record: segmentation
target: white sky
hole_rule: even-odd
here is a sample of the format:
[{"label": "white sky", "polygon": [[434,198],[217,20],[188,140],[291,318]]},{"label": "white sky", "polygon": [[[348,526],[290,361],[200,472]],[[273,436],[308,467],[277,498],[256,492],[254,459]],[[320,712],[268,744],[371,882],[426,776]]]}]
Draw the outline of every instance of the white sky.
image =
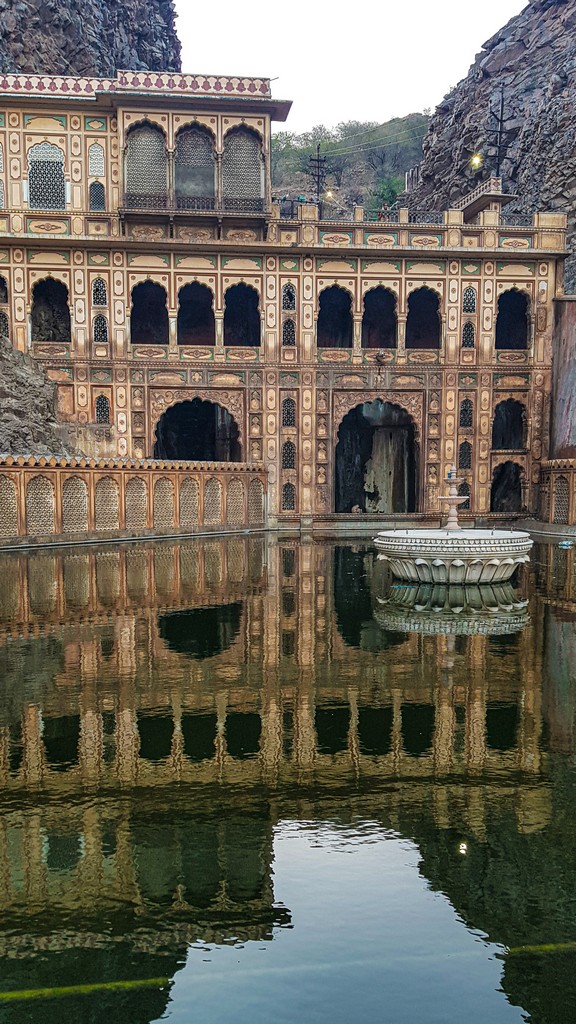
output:
[{"label": "white sky", "polygon": [[329,127],[346,120],[379,121],[434,107],[451,87],[464,77],[481,45],[513,16],[526,6],[526,0],[483,0],[479,5],[463,0],[360,0],[353,2],[314,0],[280,3],[276,0],[259,0],[242,4],[236,0],[219,0],[218,4],[176,0],[178,32],[183,45],[182,60],[184,72],[261,76],[279,79],[271,84],[274,97],[294,100],[285,128],[299,133],[319,123]]}]

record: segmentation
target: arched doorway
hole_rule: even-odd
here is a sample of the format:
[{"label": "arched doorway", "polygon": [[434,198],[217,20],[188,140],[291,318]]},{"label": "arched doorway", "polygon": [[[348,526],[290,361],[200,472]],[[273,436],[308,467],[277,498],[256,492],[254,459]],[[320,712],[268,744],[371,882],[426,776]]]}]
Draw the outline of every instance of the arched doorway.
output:
[{"label": "arched doorway", "polygon": [[521,467],[511,461],[507,461],[495,468],[492,481],[490,511],[495,513],[506,514],[522,512],[522,490]]},{"label": "arched doorway", "polygon": [[526,407],[520,402],[513,399],[508,399],[501,402],[496,406],[492,430],[492,450],[516,450],[525,448],[526,422]]},{"label": "arched doorway", "polygon": [[378,399],[357,406],[344,417],[339,429],[336,450],[335,483],[335,512],[347,513],[358,507],[364,512],[403,513],[417,511],[417,457],[414,422],[408,413],[398,406]]},{"label": "arched doorway", "polygon": [[219,404],[195,398],[172,405],[163,413],[157,424],[153,457],[163,459],[194,461],[221,461],[236,462],[241,461],[241,451],[238,426],[229,412]]}]

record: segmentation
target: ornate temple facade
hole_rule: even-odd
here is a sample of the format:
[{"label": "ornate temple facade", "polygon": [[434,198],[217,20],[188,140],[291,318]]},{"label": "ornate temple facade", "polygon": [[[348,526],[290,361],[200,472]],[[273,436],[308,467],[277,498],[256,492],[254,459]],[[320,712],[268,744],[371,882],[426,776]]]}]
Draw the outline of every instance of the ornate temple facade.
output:
[{"label": "ornate temple facade", "polygon": [[0,331],[21,352],[31,352],[57,386],[59,417],[89,438],[85,454],[98,460],[212,461],[263,464],[267,473],[267,523],[347,521],[363,513],[439,515],[445,474],[456,463],[470,515],[504,515],[538,511],[541,462],[550,457],[551,381],[555,298],[561,293],[566,221],[561,213],[507,219],[500,179],[490,179],[448,211],[384,211],[374,220],[359,206],[350,217],[325,203],[277,201],[272,192],[270,171],[271,123],[286,119],[290,103],[273,99],[268,79],[119,72],[115,80],[8,75],[0,79]]}]

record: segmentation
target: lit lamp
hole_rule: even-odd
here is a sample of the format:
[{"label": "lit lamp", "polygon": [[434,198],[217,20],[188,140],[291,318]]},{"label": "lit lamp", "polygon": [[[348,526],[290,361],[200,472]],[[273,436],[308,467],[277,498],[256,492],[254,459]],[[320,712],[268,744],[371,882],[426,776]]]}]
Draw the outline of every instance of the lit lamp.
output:
[{"label": "lit lamp", "polygon": [[483,166],[484,160],[483,156],[479,153],[474,153],[470,159],[470,165],[473,170],[477,171]]}]

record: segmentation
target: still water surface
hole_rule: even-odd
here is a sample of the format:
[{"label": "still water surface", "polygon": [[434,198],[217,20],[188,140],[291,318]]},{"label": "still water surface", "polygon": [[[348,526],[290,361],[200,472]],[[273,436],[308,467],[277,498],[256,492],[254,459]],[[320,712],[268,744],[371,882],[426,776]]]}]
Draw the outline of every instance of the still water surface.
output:
[{"label": "still water surface", "polygon": [[159,1020],[221,1024],[389,1022],[393,1024],[514,1024],[570,1024],[576,1017],[576,585],[572,551],[541,547],[515,589],[459,595],[392,588],[369,545],[234,539],[0,556],[0,1023],[5,1024],[144,1024]]}]

